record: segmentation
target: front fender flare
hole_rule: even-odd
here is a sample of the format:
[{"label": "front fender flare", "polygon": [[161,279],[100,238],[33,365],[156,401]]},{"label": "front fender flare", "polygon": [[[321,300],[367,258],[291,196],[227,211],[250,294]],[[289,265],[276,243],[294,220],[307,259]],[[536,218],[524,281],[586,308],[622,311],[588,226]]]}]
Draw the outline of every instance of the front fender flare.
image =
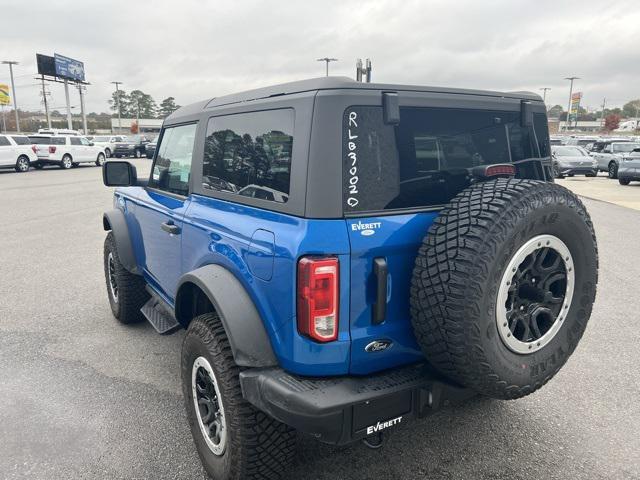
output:
[{"label": "front fender flare", "polygon": [[189,309],[186,303],[190,285],[195,285],[206,295],[215,309],[225,329],[236,364],[245,367],[266,367],[278,365],[272,346],[261,317],[252,300],[239,280],[227,269],[219,265],[210,264],[199,268],[182,276],[178,284],[175,306],[175,317],[185,328],[190,320]]},{"label": "front fender flare", "polygon": [[104,213],[103,218],[103,227],[106,232],[110,230],[113,232],[119,259],[125,269],[134,274],[141,275],[135,257],[126,220],[122,211],[118,209],[114,209]]}]

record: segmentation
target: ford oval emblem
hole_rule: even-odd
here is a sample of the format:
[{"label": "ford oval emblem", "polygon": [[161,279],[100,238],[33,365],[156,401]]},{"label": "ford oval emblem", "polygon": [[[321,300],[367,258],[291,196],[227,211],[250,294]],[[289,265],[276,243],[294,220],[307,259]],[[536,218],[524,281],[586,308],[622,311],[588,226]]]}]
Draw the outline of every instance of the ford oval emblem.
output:
[{"label": "ford oval emblem", "polygon": [[367,352],[378,352],[386,350],[392,346],[392,341],[388,340],[376,340],[366,345],[365,350]]},{"label": "ford oval emblem", "polygon": [[370,236],[374,234],[375,232],[375,231],[371,229],[361,230],[361,235],[366,236]]}]

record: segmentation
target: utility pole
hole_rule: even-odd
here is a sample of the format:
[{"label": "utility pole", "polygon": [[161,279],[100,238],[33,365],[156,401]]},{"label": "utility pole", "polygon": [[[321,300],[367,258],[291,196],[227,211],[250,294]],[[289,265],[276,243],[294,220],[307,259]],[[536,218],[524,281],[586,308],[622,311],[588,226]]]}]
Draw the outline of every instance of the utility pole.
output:
[{"label": "utility pole", "polygon": [[542,91],[543,91],[543,103],[547,104],[546,103],[546,92],[552,89],[549,87],[544,87],[539,89]]},{"label": "utility pole", "polygon": [[337,60],[339,59],[335,58],[323,57],[325,58],[321,58],[317,59],[317,61],[326,63],[326,75],[328,78],[329,74],[329,63],[335,61],[339,61]]},{"label": "utility pole", "polygon": [[82,84],[78,83],[77,86],[79,93],[80,98],[81,116],[82,114],[83,127],[84,135],[88,135],[87,122],[85,109],[84,102],[83,89],[85,88]]},{"label": "utility pole", "polygon": [[603,129],[604,125],[604,117],[606,101],[606,96],[603,100],[602,106],[601,119],[601,130]]},{"label": "utility pole", "polygon": [[116,98],[118,117],[118,133],[122,133],[121,130],[122,129],[121,124],[121,115],[120,102],[119,89],[119,85],[123,83],[118,81],[117,81],[113,81],[110,83],[115,84],[116,88]]},{"label": "utility pole", "polygon": [[19,134],[20,132],[20,128],[18,108],[15,90],[15,87],[13,75],[13,68],[12,70],[13,65],[18,65],[18,62],[14,61],[2,61],[3,64],[9,65],[11,83],[13,96],[13,100],[16,122],[16,129]]},{"label": "utility pole", "polygon": [[71,130],[73,129],[71,109],[69,91],[68,80],[64,78],[64,86],[66,102],[67,110],[67,119],[68,129]]},{"label": "utility pole", "polygon": [[[574,80],[580,79],[581,78],[576,76],[572,76],[570,77],[565,77],[565,80],[569,80],[570,82],[569,102],[568,106],[569,105],[567,113],[567,119],[565,123],[565,131],[568,131],[569,121],[570,121],[571,105],[573,85]],[[576,126],[577,124],[577,111],[576,113]]]},{"label": "utility pole", "polygon": [[48,106],[47,97],[47,93],[45,88],[45,84],[44,75],[41,75],[42,89],[42,93],[45,111],[46,116],[47,120],[47,125],[50,130],[51,128],[51,120],[49,111]]}]

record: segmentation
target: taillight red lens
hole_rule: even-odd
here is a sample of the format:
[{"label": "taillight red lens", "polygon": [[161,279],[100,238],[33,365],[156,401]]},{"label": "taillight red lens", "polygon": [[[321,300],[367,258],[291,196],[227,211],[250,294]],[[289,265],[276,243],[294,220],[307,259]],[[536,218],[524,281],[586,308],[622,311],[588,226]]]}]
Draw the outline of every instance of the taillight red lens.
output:
[{"label": "taillight red lens", "polygon": [[35,155],[37,152],[37,147],[36,145],[32,145],[31,148]]},{"label": "taillight red lens", "polygon": [[339,263],[336,257],[322,258],[305,257],[299,260],[298,265],[297,288],[297,319],[298,329],[301,334],[306,335],[319,342],[328,342],[338,339],[338,321]]},{"label": "taillight red lens", "polygon": [[49,153],[55,153],[56,151],[56,146],[49,146]]},{"label": "taillight red lens", "polygon": [[516,172],[515,166],[511,165],[500,164],[498,165],[487,166],[485,170],[485,177],[500,176],[504,175],[509,176],[515,176]]}]

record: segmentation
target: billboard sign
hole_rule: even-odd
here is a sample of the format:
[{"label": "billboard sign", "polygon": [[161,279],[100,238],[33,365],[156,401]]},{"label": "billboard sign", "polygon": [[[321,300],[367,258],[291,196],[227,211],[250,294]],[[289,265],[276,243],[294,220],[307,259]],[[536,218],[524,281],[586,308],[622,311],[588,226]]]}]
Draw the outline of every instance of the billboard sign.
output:
[{"label": "billboard sign", "polygon": [[55,59],[56,58],[45,55],[40,54],[36,54],[38,73],[41,75],[53,76],[54,77],[56,76]]},{"label": "billboard sign", "polygon": [[54,54],[56,76],[76,81],[85,81],[84,66],[83,62],[57,54]]},{"label": "billboard sign", "polygon": [[0,105],[10,105],[11,101],[9,93],[9,86],[6,84],[0,84]]}]

